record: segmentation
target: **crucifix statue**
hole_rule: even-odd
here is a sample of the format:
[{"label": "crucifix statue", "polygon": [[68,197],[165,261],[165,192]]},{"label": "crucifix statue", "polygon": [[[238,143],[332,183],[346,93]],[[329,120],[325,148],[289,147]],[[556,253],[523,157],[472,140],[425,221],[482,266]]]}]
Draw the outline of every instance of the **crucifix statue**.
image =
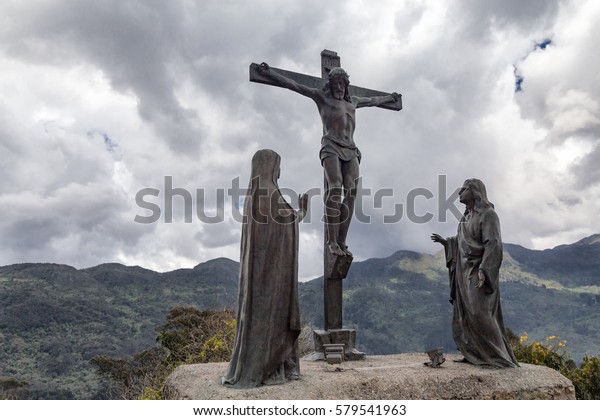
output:
[{"label": "crucifix statue", "polygon": [[354,210],[361,155],[353,139],[356,122],[355,112],[357,108],[374,106],[395,110],[402,110],[401,95],[394,93],[390,94],[350,85],[348,75],[340,66],[340,57],[333,51],[324,50],[321,54],[322,78],[315,77],[274,68],[265,63],[259,65],[254,63],[250,67],[250,81],[286,88],[312,99],[316,103],[323,125],[323,134],[321,140],[320,158],[324,171],[325,197],[324,296],[324,319],[327,337],[322,340],[330,343],[336,340],[330,337],[335,330],[337,336],[352,336],[339,340],[348,341],[346,354],[352,354],[355,333],[352,329],[348,334],[342,328],[342,281],[346,276],[353,257],[347,244],[347,235]]}]

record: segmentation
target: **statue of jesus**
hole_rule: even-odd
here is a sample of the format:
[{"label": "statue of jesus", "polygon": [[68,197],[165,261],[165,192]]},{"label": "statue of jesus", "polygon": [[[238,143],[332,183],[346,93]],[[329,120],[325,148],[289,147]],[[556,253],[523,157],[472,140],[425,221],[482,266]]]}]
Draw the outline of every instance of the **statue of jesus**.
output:
[{"label": "statue of jesus", "polygon": [[336,67],[330,70],[327,83],[323,89],[312,88],[298,83],[272,70],[267,63],[262,63],[258,69],[259,73],[270,78],[280,86],[284,87],[310,98],[316,103],[323,125],[323,135],[321,141],[320,157],[327,185],[325,193],[325,207],[326,241],[330,252],[337,256],[352,255],[346,243],[347,234],[354,210],[361,154],[354,141],[353,136],[355,129],[355,110],[360,107],[377,106],[390,102],[399,102],[400,95],[394,92],[390,95],[373,97],[364,97],[350,96],[348,91],[349,76],[342,68]]}]

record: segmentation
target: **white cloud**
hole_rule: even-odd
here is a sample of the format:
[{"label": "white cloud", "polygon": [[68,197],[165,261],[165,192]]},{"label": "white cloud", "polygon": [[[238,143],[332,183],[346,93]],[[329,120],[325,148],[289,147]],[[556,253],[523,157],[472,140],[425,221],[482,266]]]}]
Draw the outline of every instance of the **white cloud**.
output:
[{"label": "white cloud", "polygon": [[[319,76],[319,52],[325,48],[337,51],[354,84],[403,93],[404,110],[398,113],[376,109],[359,109],[355,139],[363,154],[361,172],[365,188],[394,190],[394,197],[383,199],[383,208],[375,208],[372,197],[364,199],[364,212],[372,217],[372,223],[353,222],[348,239],[357,260],[388,255],[401,248],[432,252],[438,250],[428,239],[433,230],[450,236],[456,229],[456,219],[438,222],[438,175],[446,175],[448,195],[468,177],[482,178],[501,217],[505,240],[535,247],[555,246],[600,231],[595,218],[600,197],[598,158],[600,84],[595,46],[600,37],[600,7],[593,1],[396,2],[264,2],[113,1],[3,2],[0,15],[0,91],[0,204],[4,210],[0,226],[0,264],[28,261],[55,261],[83,267],[113,260],[160,270],[188,267],[219,255],[238,259],[240,224],[231,216],[231,197],[225,193],[225,220],[220,224],[184,223],[181,197],[175,197],[174,222],[143,225],[132,220],[145,211],[135,205],[135,194],[144,187],[161,190],[155,202],[164,207],[165,177],[172,177],[173,187],[204,191],[207,214],[215,210],[218,189],[229,190],[236,179],[246,188],[252,154],[260,148],[273,148],[282,155],[281,186],[299,192],[322,187],[322,171],[318,157],[321,128],[317,109],[308,99],[286,90],[248,83],[248,65],[253,61]],[[310,223],[301,223],[301,278],[320,276],[322,244],[321,197],[313,197]],[[383,224],[383,216],[394,214],[396,204],[408,205],[408,191],[426,187],[436,195],[433,199],[417,198],[416,214],[433,213],[434,219],[426,224],[412,223],[405,214],[400,223]],[[515,93],[514,67],[523,78],[522,91]],[[534,47],[546,38],[552,42],[543,49]]]}]

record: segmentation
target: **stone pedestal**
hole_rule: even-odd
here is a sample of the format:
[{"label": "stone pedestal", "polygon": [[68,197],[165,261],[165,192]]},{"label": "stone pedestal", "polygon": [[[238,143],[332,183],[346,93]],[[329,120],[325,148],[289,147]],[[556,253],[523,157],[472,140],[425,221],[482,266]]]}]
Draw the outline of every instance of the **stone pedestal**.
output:
[{"label": "stone pedestal", "polygon": [[356,336],[356,330],[352,329],[334,329],[329,331],[321,330],[313,330],[314,336],[315,352],[303,358],[303,360],[312,361],[320,361],[325,360],[324,349],[323,344],[344,344],[344,360],[361,360],[365,358],[365,353],[359,351],[355,348]]},{"label": "stone pedestal", "polygon": [[[392,400],[398,401],[411,400],[439,400],[446,399],[457,400],[476,399],[480,400],[517,399],[575,399],[575,392],[572,382],[550,368],[522,363],[521,368],[488,369],[454,361],[462,360],[462,355],[446,355],[446,361],[441,367],[433,369],[423,364],[430,358],[424,353],[381,356],[368,356],[365,360],[343,362],[343,370],[330,371],[324,361],[319,363],[300,361],[300,380],[292,380],[282,385],[266,386],[248,389],[235,389],[221,385],[221,378],[228,370],[228,362],[181,365],[167,379],[163,388],[163,398],[168,399],[205,400]],[[572,417],[590,418],[588,407],[588,414],[573,412]],[[581,407],[579,402],[570,408]],[[478,413],[481,418],[486,416]]]}]

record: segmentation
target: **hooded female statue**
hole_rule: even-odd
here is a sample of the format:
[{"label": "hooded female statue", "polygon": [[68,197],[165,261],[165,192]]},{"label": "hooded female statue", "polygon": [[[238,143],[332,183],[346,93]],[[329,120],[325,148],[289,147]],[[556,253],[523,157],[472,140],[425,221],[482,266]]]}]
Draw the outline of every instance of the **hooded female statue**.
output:
[{"label": "hooded female statue", "polygon": [[506,335],[500,303],[499,284],[499,271],[502,261],[502,244],[499,220],[492,203],[488,201],[485,185],[479,179],[467,179],[460,190],[459,201],[467,206],[458,228],[457,236],[444,239],[439,234],[432,234],[431,239],[444,245],[450,282],[450,301],[453,305],[453,317],[452,328],[454,341],[467,362],[478,365],[489,365],[499,367],[519,367]]},{"label": "hooded female statue", "polygon": [[296,350],[296,341],[301,329],[298,295],[298,223],[306,214],[307,195],[300,196],[300,209],[297,213],[283,198],[277,184],[280,168],[280,156],[272,150],[260,150],[253,156],[250,183],[244,206],[244,219],[242,230],[239,283],[236,330],[233,353],[226,376],[222,380],[224,385],[239,388],[249,388],[269,384],[283,383],[288,379],[297,379],[299,374],[298,356]]}]

